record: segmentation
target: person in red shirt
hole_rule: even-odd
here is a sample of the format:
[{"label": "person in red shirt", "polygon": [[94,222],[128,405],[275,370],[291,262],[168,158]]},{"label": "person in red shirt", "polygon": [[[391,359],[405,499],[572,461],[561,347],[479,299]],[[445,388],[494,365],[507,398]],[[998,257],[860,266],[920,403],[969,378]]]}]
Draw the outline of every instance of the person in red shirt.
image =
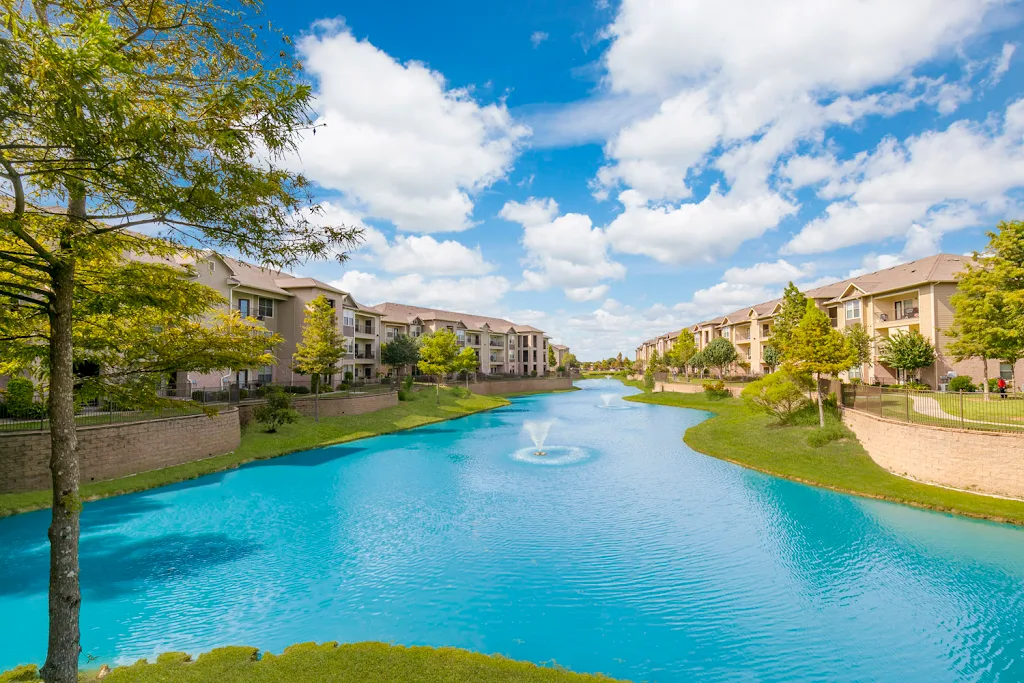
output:
[{"label": "person in red shirt", "polygon": [[1000,394],[1000,397],[1005,399],[1006,393],[1007,384],[1004,378],[1000,377],[997,383],[997,387]]}]

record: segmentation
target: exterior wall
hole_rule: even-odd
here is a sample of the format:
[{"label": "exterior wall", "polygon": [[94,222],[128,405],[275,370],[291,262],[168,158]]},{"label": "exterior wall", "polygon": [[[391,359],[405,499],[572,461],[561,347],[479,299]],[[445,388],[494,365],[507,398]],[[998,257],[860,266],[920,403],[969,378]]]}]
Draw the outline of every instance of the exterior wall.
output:
[{"label": "exterior wall", "polygon": [[[397,391],[378,394],[369,394],[365,396],[351,396],[339,397],[321,396],[319,408],[321,417],[336,417],[344,415],[359,415],[398,405]],[[313,396],[295,396],[293,400],[293,407],[302,415],[312,417],[315,413],[315,402]],[[252,421],[254,411],[261,402],[255,401],[239,406],[240,420],[241,424],[247,425]]]},{"label": "exterior wall", "polygon": [[1003,434],[923,426],[891,421],[854,410],[844,410],[844,419],[875,462],[895,474],[934,484],[988,494],[1024,499],[1024,434]]},{"label": "exterior wall", "polygon": [[[110,479],[199,460],[233,451],[240,443],[239,411],[231,407],[211,418],[204,415],[191,415],[139,422],[87,427],[77,429],[82,478],[82,483]],[[0,432],[0,494],[45,489],[50,486],[49,460],[50,456],[50,435],[46,432]]]},{"label": "exterior wall", "polygon": [[533,379],[480,382],[472,385],[472,392],[482,395],[506,394],[538,391],[536,392],[563,390],[571,389],[573,385],[571,378],[545,378],[543,379]]}]

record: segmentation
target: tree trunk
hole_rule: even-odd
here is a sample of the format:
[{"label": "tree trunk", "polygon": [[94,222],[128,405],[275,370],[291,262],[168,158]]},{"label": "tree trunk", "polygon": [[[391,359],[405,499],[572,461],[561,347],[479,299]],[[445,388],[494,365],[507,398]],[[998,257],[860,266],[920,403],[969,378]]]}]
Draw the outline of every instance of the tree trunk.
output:
[{"label": "tree trunk", "polygon": [[439,405],[439,393],[440,381],[440,377],[439,374],[436,378],[435,384],[436,394],[436,405]]},{"label": "tree trunk", "polygon": [[822,394],[821,386],[820,382],[821,378],[821,373],[816,373],[817,385],[817,401],[818,407],[820,428],[824,428],[825,424]]},{"label": "tree trunk", "polygon": [[988,362],[988,358],[982,358],[983,364],[983,392],[985,401],[989,401],[990,399],[989,374],[987,362]]},{"label": "tree trunk", "polygon": [[[49,628],[47,657],[40,674],[47,683],[78,683],[78,661],[81,650],[79,617],[81,600],[78,551],[79,547],[81,500],[79,496],[80,470],[78,459],[74,403],[73,345],[72,328],[73,320],[74,259],[68,234],[62,237],[58,255],[61,261],[51,269],[52,293],[48,313],[50,325],[49,356],[50,371],[49,412],[51,438],[52,520],[48,535],[50,545]],[[72,200],[68,215],[84,216],[85,211],[84,199]]]},{"label": "tree trunk", "polygon": [[314,394],[315,416],[315,422],[318,423],[319,421],[319,404],[320,382],[320,377],[321,376],[317,375],[313,377],[315,381],[314,386]]}]

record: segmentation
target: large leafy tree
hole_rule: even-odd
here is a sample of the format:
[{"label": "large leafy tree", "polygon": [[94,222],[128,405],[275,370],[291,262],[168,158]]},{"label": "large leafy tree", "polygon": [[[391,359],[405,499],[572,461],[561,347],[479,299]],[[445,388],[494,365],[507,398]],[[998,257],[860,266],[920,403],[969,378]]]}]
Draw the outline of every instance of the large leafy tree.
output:
[{"label": "large leafy tree", "polygon": [[983,367],[985,400],[989,399],[989,376],[988,363],[990,359],[1010,360],[1024,356],[1024,221],[1000,222],[995,232],[988,233],[989,243],[985,253],[976,253],[958,282],[957,291],[950,299],[954,309],[953,327],[946,332],[954,339],[946,349],[958,361],[973,357],[981,360]]},{"label": "large leafy tree", "polygon": [[772,344],[781,354],[783,359],[789,358],[793,332],[803,319],[807,309],[807,297],[790,281],[784,290],[782,303],[778,314],[774,317],[772,331]]},{"label": "large leafy tree", "polygon": [[453,372],[465,372],[465,377],[467,390],[469,385],[469,377],[470,373],[476,371],[479,366],[479,359],[475,350],[470,347],[465,347],[456,357],[452,365]]},{"label": "large leafy tree", "polygon": [[457,357],[459,353],[457,336],[452,332],[445,329],[440,329],[421,337],[419,368],[421,372],[435,376],[436,400],[439,405],[439,388],[442,377],[454,371]]},{"label": "large leafy tree", "polygon": [[[285,169],[279,160],[294,148],[297,133],[311,127],[309,86],[298,82],[288,43],[281,42],[268,60],[263,45],[277,36],[248,25],[259,3],[226,4],[208,0],[119,0],[113,3],[84,0],[0,0],[0,191],[8,197],[0,208],[0,233],[15,246],[0,251],[0,262],[32,272],[33,297],[16,287],[2,287],[0,295],[18,300],[37,297],[45,302],[48,321],[47,357],[53,502],[51,531],[50,628],[47,658],[41,673],[49,683],[75,683],[79,651],[79,472],[74,414],[74,298],[82,264],[108,246],[103,237],[145,225],[190,245],[228,249],[265,264],[286,265],[302,258],[344,253],[359,238],[358,229],[312,224],[307,180]],[[57,220],[52,232],[40,226],[40,216]]]},{"label": "large leafy tree", "polygon": [[336,312],[325,295],[320,295],[308,303],[305,309],[301,340],[297,343],[292,365],[296,372],[311,376],[314,390],[315,422],[319,422],[319,397],[324,377],[332,374],[346,352],[346,339],[339,331]]},{"label": "large leafy tree", "polygon": [[683,329],[671,350],[673,362],[673,366],[682,369],[688,380],[689,374],[690,360],[697,351],[696,343],[692,335]]},{"label": "large leafy tree", "polygon": [[711,341],[703,351],[704,363],[709,367],[717,369],[719,374],[719,379],[723,378],[726,370],[733,363],[737,360],[738,356],[735,346],[727,339],[720,337]]},{"label": "large leafy tree", "polygon": [[930,366],[935,362],[936,357],[934,345],[916,329],[908,332],[901,332],[879,340],[879,361],[892,368],[905,372],[909,379],[915,379],[917,370]]},{"label": "large leafy tree", "polygon": [[381,362],[385,365],[390,366],[398,380],[404,367],[414,365],[419,361],[419,344],[416,338],[406,335],[400,334],[395,336],[393,340],[383,345],[381,351]]},{"label": "large leafy tree", "polygon": [[859,367],[871,362],[871,337],[864,326],[858,322],[847,327],[843,332],[850,353],[851,363],[851,367]]},{"label": "large leafy tree", "polygon": [[779,365],[782,363],[782,354],[774,344],[769,344],[764,347],[762,360],[769,368],[769,373],[774,373]]},{"label": "large leafy tree", "polygon": [[549,343],[547,353],[547,362],[549,369],[553,369],[556,364],[556,358],[555,353],[553,348]]},{"label": "large leafy tree", "polygon": [[807,300],[804,317],[792,332],[786,357],[786,363],[789,368],[801,372],[808,372],[813,374],[818,385],[817,398],[820,426],[824,428],[824,413],[822,392],[820,388],[820,381],[823,375],[833,375],[848,369],[852,364],[851,352],[842,333],[832,327],[829,319],[811,300]]}]

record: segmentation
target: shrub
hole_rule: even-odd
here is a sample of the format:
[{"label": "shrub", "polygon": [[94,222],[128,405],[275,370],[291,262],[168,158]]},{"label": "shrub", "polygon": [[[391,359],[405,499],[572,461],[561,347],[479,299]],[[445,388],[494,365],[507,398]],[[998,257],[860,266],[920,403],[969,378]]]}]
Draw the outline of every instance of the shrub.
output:
[{"label": "shrub", "polygon": [[962,375],[951,379],[948,384],[948,390],[954,392],[974,392],[977,388],[970,376]]},{"label": "shrub", "polygon": [[398,389],[398,401],[407,401],[411,399],[411,397],[408,391],[404,389]]},{"label": "shrub", "polygon": [[531,377],[537,377],[537,372],[536,370],[532,370],[530,374]]},{"label": "shrub", "polygon": [[995,378],[991,378],[988,380],[989,390],[991,392],[998,392],[998,387],[999,377]]},{"label": "shrub", "polygon": [[816,448],[823,446],[831,442],[841,440],[847,436],[847,430],[841,422],[835,421],[828,421],[824,428],[815,429],[808,434],[807,440],[809,445]]},{"label": "shrub", "polygon": [[727,398],[732,394],[727,390],[723,381],[719,380],[710,380],[703,382],[703,391],[708,398],[715,399]]},{"label": "shrub", "polygon": [[239,392],[239,400],[244,400],[248,399],[249,395],[249,390],[245,389],[241,389]]},{"label": "shrub", "polygon": [[834,411],[838,409],[838,398],[835,392],[829,392],[827,396],[822,399],[823,406],[825,410],[830,410]]},{"label": "shrub", "polygon": [[808,401],[798,381],[789,373],[777,372],[768,375],[763,378],[748,385],[743,390],[741,396],[748,406],[756,410],[776,417],[782,422],[788,420],[793,414],[804,406]]},{"label": "shrub", "polygon": [[9,417],[17,419],[31,419],[43,417],[46,412],[45,406],[35,401],[35,386],[31,380],[21,377],[10,378],[4,394],[6,410]]},{"label": "shrub", "polygon": [[402,382],[402,386],[405,391],[409,392],[412,390],[414,383],[414,377],[411,375],[407,375]]},{"label": "shrub", "polygon": [[643,377],[643,388],[645,392],[650,393],[655,389],[655,378],[653,368],[649,366],[645,371]]},{"label": "shrub", "polygon": [[340,391],[348,391],[351,387],[350,383],[344,382],[337,386],[337,390]]},{"label": "shrub", "polygon": [[298,385],[300,386],[288,386],[284,387],[284,392],[291,394],[305,395],[312,393],[309,387]]},{"label": "shrub", "polygon": [[266,401],[255,409],[253,415],[255,420],[264,425],[266,433],[275,433],[279,426],[296,422],[300,414],[292,408],[291,395],[275,387],[266,392]]},{"label": "shrub", "polygon": [[461,399],[470,397],[471,393],[468,389],[461,387],[454,387],[450,390],[454,396]]},{"label": "shrub", "polygon": [[346,371],[344,374],[344,380],[349,383],[353,381],[354,377],[354,375],[352,371]]}]

